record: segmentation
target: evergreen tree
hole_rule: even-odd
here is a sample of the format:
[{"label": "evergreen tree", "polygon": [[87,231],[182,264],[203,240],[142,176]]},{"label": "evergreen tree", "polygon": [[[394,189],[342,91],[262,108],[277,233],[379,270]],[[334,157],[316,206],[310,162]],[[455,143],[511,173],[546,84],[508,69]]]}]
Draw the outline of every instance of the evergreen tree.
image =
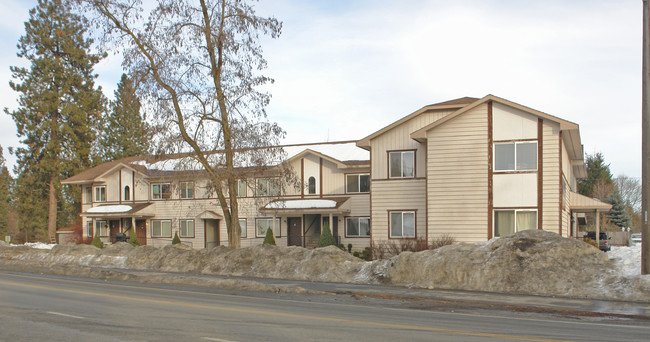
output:
[{"label": "evergreen tree", "polygon": [[179,244],[181,244],[181,241],[178,235],[178,233],[175,233],[174,238],[172,240],[172,245]]},{"label": "evergreen tree", "polygon": [[276,245],[276,244],[272,229],[268,227],[263,244]]},{"label": "evergreen tree", "polygon": [[[17,161],[19,174],[17,200],[21,207],[18,212],[21,229],[42,239],[45,234],[37,233],[46,226],[33,227],[36,214],[41,219],[47,218],[47,237],[54,239],[57,225],[66,225],[75,214],[70,210],[78,210],[79,188],[61,188],[59,181],[90,166],[91,145],[95,138],[95,129],[105,101],[100,89],[95,89],[93,67],[102,57],[88,53],[93,40],[83,38],[88,21],[73,13],[69,2],[65,0],[39,0],[36,8],[30,10],[30,18],[25,24],[25,35],[19,39],[17,56],[31,62],[30,68],[11,67],[12,75],[17,82],[11,81],[10,85],[13,90],[19,92],[19,108],[13,111],[5,110],[15,121],[18,133],[24,146],[16,150]],[[48,208],[47,213],[42,213],[42,204]],[[59,211],[63,214],[56,217]]]},{"label": "evergreen tree", "polygon": [[104,161],[114,160],[126,157],[147,154],[149,150],[151,138],[151,131],[140,112],[141,106],[140,100],[137,96],[133,81],[123,74],[117,89],[114,94],[116,99],[110,103],[110,111],[107,116],[99,137],[100,149],[98,158]]},{"label": "evergreen tree", "polygon": [[625,209],[625,204],[621,197],[619,192],[615,191],[607,200],[608,203],[612,205],[612,209],[608,212],[607,216],[610,221],[614,224],[620,228],[629,227],[630,223],[630,219]]},{"label": "evergreen tree", "polygon": [[332,245],[336,245],[336,241],[333,236],[329,227],[329,224],[325,223],[323,227],[323,230],[319,239],[319,242],[318,247],[324,247]]},{"label": "evergreen tree", "polygon": [[[613,182],[612,175],[609,168],[609,164],[605,164],[604,158],[602,153],[598,152],[591,155],[587,154],[586,159],[587,178],[578,181],[578,191],[579,193],[589,197],[596,197],[594,191],[597,186],[611,186],[613,190]],[[603,200],[606,198],[601,198],[599,199]]]},{"label": "evergreen tree", "polygon": [[10,211],[11,203],[11,198],[10,196],[13,180],[5,164],[5,160],[3,154],[2,146],[0,144],[0,239],[2,241],[9,231],[9,224],[8,219]]}]

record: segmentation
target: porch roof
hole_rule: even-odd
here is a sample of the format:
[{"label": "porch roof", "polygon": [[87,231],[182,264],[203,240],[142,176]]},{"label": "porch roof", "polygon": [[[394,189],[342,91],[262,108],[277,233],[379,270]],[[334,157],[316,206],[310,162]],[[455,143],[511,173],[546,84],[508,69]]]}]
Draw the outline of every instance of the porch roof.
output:
[{"label": "porch roof", "polygon": [[342,214],[350,212],[349,197],[339,197],[335,198],[302,199],[290,199],[274,200],[269,203],[260,209],[260,212],[267,214],[321,214]]},{"label": "porch roof", "polygon": [[608,212],[612,207],[612,205],[601,201],[597,199],[592,198],[570,191],[569,192],[569,200],[570,206],[572,211],[579,212],[593,212],[597,210],[604,212]]},{"label": "porch roof", "polygon": [[153,217],[154,215],[153,211],[146,209],[153,203],[139,203],[135,204],[117,204],[96,206],[89,209],[81,214],[82,216],[100,218],[110,218],[133,217]]}]

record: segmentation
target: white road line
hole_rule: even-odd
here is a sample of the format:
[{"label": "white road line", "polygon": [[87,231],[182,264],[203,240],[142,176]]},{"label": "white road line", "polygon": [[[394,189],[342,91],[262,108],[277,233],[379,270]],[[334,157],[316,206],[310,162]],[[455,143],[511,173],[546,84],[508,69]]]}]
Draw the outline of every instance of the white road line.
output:
[{"label": "white road line", "polygon": [[200,339],[209,340],[207,341],[224,342],[235,342],[233,341],[232,341],[220,339],[208,337],[203,337]]},{"label": "white road line", "polygon": [[84,317],[76,316],[62,313],[56,312],[47,312],[47,314],[50,314],[60,316],[72,318],[79,319],[84,319]]}]

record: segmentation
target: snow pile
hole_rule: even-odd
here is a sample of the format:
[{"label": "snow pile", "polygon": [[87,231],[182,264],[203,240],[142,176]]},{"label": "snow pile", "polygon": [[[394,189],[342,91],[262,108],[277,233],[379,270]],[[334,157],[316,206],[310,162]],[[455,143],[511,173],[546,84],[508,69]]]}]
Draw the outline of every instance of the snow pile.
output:
[{"label": "snow pile", "polygon": [[265,206],[266,209],[300,209],[323,208],[336,208],[337,202],[332,200],[316,199],[312,199],[308,200],[285,200],[275,201],[270,203]]},{"label": "snow pile", "polygon": [[56,245],[54,244],[46,244],[41,242],[29,243],[31,242],[27,242],[23,245],[33,248],[38,249],[51,249]]},{"label": "snow pile", "polygon": [[640,275],[641,271],[641,244],[637,244],[630,247],[621,247],[615,246],[611,247],[611,251],[607,253],[609,258],[615,263],[615,268],[620,275],[631,277]]},{"label": "snow pile", "polygon": [[128,205],[107,205],[103,206],[93,207],[87,210],[87,213],[120,213],[127,212],[133,209],[132,208],[132,207]]},{"label": "snow pile", "polygon": [[[617,273],[621,263],[620,259],[609,260],[607,254],[579,240],[563,238],[553,233],[536,230],[531,230],[477,244],[456,244],[433,250],[414,253],[406,252],[387,260],[363,261],[333,246],[315,249],[262,245],[237,249],[222,247],[198,250],[182,245],[171,245],[160,248],[149,246],[133,247],[126,243],[118,243],[101,250],[89,245],[58,245],[50,250],[33,249],[25,246],[9,247],[0,245],[0,268],[12,267],[29,270],[29,266],[51,269],[65,266],[65,274],[74,275],[74,269],[110,270],[115,268],[133,270],[285,279],[364,284],[384,283],[392,285],[436,289],[450,289],[603,299],[614,299],[650,301],[650,276]],[[624,253],[615,250],[612,256]]]}]

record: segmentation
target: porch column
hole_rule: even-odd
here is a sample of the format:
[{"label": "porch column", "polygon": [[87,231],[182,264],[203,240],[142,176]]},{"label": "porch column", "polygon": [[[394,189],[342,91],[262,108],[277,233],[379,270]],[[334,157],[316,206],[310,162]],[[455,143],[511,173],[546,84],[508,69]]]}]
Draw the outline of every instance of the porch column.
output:
[{"label": "porch column", "polygon": [[278,235],[276,230],[277,226],[276,228],[276,215],[274,212],[272,221],[272,225],[273,229],[272,227],[274,237]]},{"label": "porch column", "polygon": [[600,210],[598,209],[596,209],[596,242],[599,249],[600,244],[599,243],[600,237],[599,239],[600,227]]},{"label": "porch column", "polygon": [[136,238],[137,238],[136,228],[135,223],[135,218],[136,217],[132,216],[132,223],[131,230],[130,234],[135,234]]},{"label": "porch column", "polygon": [[329,227],[330,231],[332,234],[333,236],[333,215],[330,211],[329,216]]}]

